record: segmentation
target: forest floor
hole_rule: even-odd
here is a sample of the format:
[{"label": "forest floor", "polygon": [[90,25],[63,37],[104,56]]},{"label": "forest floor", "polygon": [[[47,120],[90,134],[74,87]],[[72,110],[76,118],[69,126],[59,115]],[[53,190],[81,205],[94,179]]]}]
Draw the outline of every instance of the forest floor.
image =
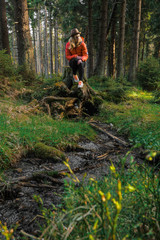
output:
[{"label": "forest floor", "polygon": [[[18,239],[29,239],[26,234],[30,234],[35,236],[40,234],[40,226],[42,226],[44,222],[43,216],[40,208],[37,202],[35,201],[34,196],[40,196],[43,201],[43,207],[52,209],[52,204],[56,205],[56,206],[62,203],[62,196],[64,193],[64,180],[70,179],[61,174],[68,171],[67,167],[61,162],[53,163],[52,160],[36,158],[32,156],[28,156],[17,163],[15,167],[4,172],[5,179],[7,179],[6,183],[1,184],[0,207],[0,218],[2,222],[6,222],[7,226],[11,227],[18,223],[18,227],[14,235]],[[114,129],[110,126],[106,124],[98,122],[93,122],[94,125],[99,128],[96,139],[97,140],[91,141],[84,138],[78,143],[79,147],[74,151],[69,151],[65,153],[69,161],[69,165],[80,181],[83,179],[84,173],[88,173],[86,179],[93,178],[99,179],[107,174],[112,161],[115,166],[120,168],[120,159],[124,158],[131,148],[129,142],[122,136],[119,137]],[[133,156],[135,161],[140,164],[143,160],[143,156],[139,150],[133,149],[127,156],[125,164],[126,170],[129,166],[131,156]],[[1,236],[0,235],[0,239],[6,239]]]}]

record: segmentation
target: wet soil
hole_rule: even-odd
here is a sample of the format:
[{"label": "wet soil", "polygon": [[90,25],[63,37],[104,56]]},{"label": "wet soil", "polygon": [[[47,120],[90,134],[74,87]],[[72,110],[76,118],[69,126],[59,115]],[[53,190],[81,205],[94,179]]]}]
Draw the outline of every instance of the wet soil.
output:
[{"label": "wet soil", "polygon": [[[34,235],[39,235],[40,225],[43,225],[44,220],[40,209],[37,203],[32,196],[36,195],[40,196],[43,202],[45,208],[52,208],[52,204],[57,205],[62,203],[62,198],[64,186],[63,184],[65,177],[61,175],[61,171],[67,171],[66,167],[62,162],[53,163],[53,161],[48,159],[44,160],[32,157],[28,157],[22,159],[14,168],[7,171],[4,174],[6,181],[0,183],[0,219],[3,223],[6,222],[9,228],[17,223],[20,224],[19,225],[15,233],[17,239],[24,239],[21,231]],[[120,159],[122,159],[131,148],[130,143],[121,137],[117,136],[117,134],[111,127],[101,123],[96,123],[97,126],[105,131],[98,131],[97,137],[93,142],[86,139],[83,139],[78,143],[80,147],[74,151],[66,152],[66,155],[69,159],[69,164],[80,181],[86,171],[88,178],[92,177],[97,178],[107,175],[111,161],[116,165],[120,167]],[[128,157],[124,167],[128,168],[130,160],[130,155],[134,156],[135,161],[142,162],[142,160],[138,151],[132,151]],[[5,239],[0,234],[0,239]],[[111,136],[116,136],[115,138]]]}]

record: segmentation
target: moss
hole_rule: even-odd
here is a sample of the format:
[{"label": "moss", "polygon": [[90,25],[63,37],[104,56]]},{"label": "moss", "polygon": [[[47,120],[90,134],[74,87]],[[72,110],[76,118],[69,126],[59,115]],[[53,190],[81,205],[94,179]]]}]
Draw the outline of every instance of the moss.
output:
[{"label": "moss", "polygon": [[65,160],[66,159],[65,154],[61,151],[53,147],[45,145],[46,144],[41,143],[37,143],[36,145],[35,143],[34,149],[34,153],[36,157],[43,159],[52,159],[56,161],[63,160]]},{"label": "moss", "polygon": [[103,99],[99,96],[95,96],[93,97],[94,105],[97,106],[98,109],[99,107],[103,102]]}]

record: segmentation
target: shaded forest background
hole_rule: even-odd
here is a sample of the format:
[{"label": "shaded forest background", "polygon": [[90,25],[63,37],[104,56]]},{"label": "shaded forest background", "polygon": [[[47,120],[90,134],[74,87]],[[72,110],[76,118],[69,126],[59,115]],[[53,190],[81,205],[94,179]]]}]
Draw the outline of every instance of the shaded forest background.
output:
[{"label": "shaded forest background", "polygon": [[88,78],[94,75],[104,75],[115,78],[125,76],[129,81],[134,82],[136,78],[136,73],[139,61],[143,61],[150,56],[154,56],[156,58],[160,58],[160,29],[159,25],[160,15],[160,4],[158,0],[137,0],[133,1],[121,0],[72,0],[68,1],[64,0],[49,1],[33,0],[1,0],[0,17],[0,50],[5,49],[7,54],[11,54],[12,62],[17,65],[24,65],[38,74],[46,77],[63,72],[63,67],[67,65],[65,57],[65,45],[70,35],[70,30],[76,27],[82,34],[88,47],[89,57],[86,70]]}]

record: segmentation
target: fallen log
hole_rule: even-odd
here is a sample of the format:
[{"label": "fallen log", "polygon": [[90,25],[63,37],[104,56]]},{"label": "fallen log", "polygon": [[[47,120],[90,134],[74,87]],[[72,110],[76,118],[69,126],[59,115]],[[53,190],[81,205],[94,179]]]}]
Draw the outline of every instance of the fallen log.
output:
[{"label": "fallen log", "polygon": [[96,125],[91,122],[89,122],[89,125],[101,132],[108,135],[109,137],[121,144],[125,146],[126,146],[130,145],[128,143],[113,135],[104,129],[103,129],[100,127]]}]

